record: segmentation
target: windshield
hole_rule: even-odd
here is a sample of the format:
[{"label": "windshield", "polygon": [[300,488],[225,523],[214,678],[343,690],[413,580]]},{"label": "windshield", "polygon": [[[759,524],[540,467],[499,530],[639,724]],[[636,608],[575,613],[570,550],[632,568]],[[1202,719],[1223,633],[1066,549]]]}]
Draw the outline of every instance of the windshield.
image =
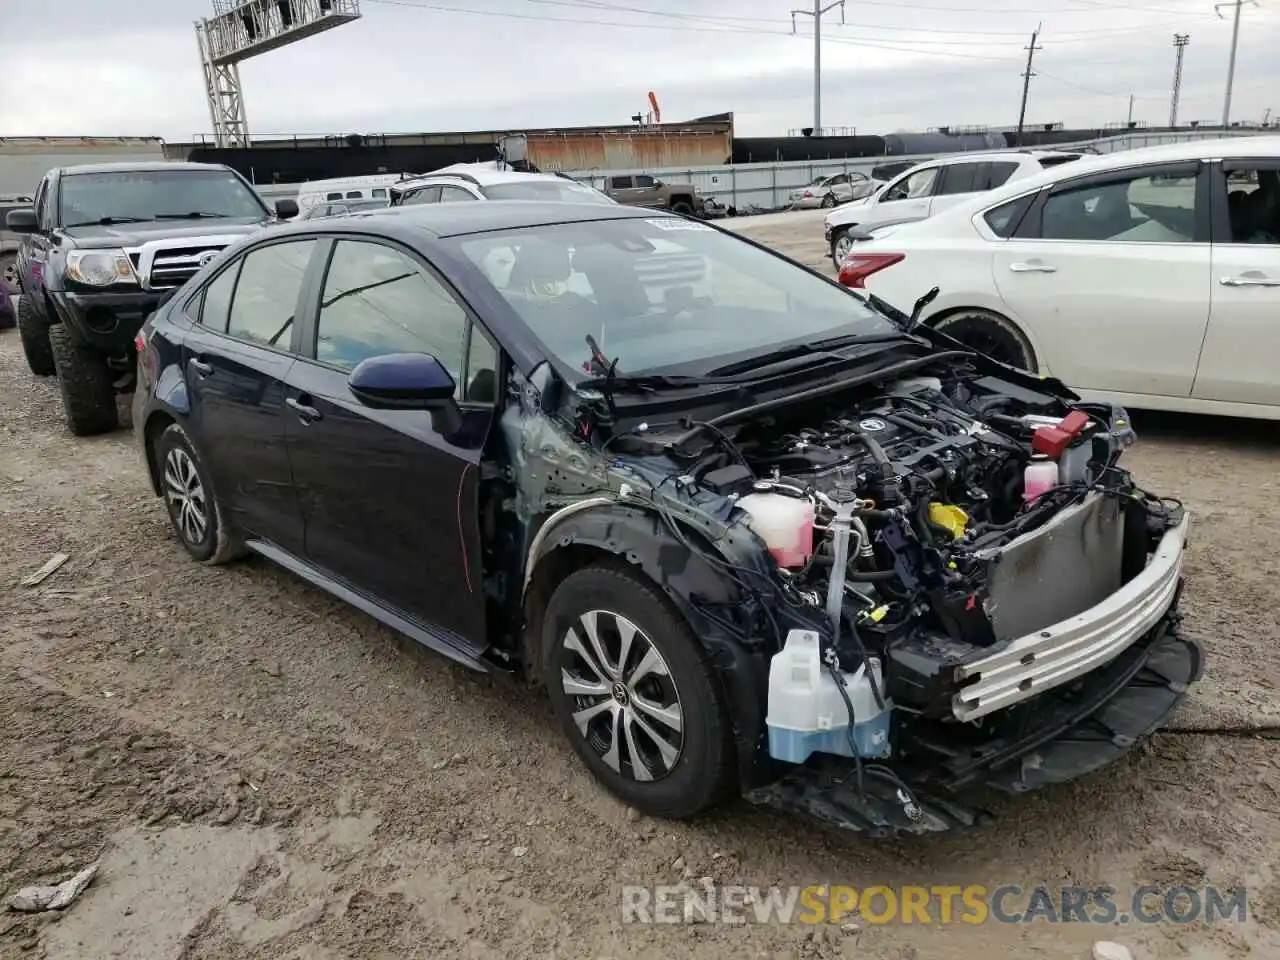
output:
[{"label": "windshield", "polygon": [[555,356],[570,368],[582,369],[592,354],[585,339],[590,334],[621,374],[680,367],[694,371],[715,366],[704,361],[733,354],[765,353],[781,344],[848,334],[874,336],[890,335],[898,328],[849,292],[770,253],[699,222],[675,218],[627,219],[535,226],[459,238],[458,245]]},{"label": "windshield", "polygon": [[482,188],[483,193],[491,200],[534,200],[599,203],[612,205],[613,201],[605,195],[587,185],[558,178],[543,180],[531,180],[489,185]]},{"label": "windshield", "polygon": [[65,225],[97,223],[103,219],[144,221],[195,216],[250,219],[267,217],[267,210],[249,187],[232,172],[221,170],[189,170],[84,173],[66,175],[60,182],[60,220]]}]

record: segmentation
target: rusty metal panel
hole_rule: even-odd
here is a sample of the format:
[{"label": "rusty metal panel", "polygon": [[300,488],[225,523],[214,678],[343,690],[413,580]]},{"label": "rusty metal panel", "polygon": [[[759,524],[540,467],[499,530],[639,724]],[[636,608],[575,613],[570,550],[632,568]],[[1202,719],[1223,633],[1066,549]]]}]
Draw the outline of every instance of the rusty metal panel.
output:
[{"label": "rusty metal panel", "polygon": [[541,170],[606,170],[684,166],[722,165],[732,155],[732,136],[728,127],[722,130],[688,129],[665,130],[661,129],[543,132],[528,134],[529,158]]}]

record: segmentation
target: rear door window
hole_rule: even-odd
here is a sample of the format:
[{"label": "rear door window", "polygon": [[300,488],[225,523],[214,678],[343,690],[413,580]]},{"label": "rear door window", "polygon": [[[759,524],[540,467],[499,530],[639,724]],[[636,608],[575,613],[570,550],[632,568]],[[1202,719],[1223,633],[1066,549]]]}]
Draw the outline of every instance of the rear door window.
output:
[{"label": "rear door window", "polygon": [[254,249],[244,255],[232,298],[226,332],[236,338],[281,350],[288,349],[303,279],[315,246],[315,239],[304,239],[276,243]]},{"label": "rear door window", "polygon": [[1136,170],[1075,186],[1063,186],[1048,196],[1041,211],[1041,239],[1164,243],[1194,243],[1197,230],[1197,173],[1194,164],[1184,169],[1152,171]]}]

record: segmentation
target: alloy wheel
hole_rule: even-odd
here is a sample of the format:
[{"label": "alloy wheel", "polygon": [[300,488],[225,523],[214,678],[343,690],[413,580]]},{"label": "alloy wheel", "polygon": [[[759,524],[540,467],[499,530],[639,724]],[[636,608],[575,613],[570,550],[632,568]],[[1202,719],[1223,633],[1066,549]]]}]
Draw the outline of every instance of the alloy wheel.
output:
[{"label": "alloy wheel", "polygon": [[204,488],[192,457],[186,450],[175,446],[166,456],[164,474],[165,497],[167,505],[179,533],[188,544],[195,546],[204,542],[209,526],[209,504]]},{"label": "alloy wheel", "polygon": [[841,264],[852,248],[853,242],[852,238],[845,232],[836,240],[834,252],[834,258],[838,266]]},{"label": "alloy wheel", "polygon": [[615,773],[637,781],[654,781],[667,776],[677,764],[683,749],[684,712],[667,661],[648,636],[626,617],[609,611],[594,610],[584,613],[561,639],[567,655],[561,671],[562,689],[572,705],[572,718],[585,741]]}]

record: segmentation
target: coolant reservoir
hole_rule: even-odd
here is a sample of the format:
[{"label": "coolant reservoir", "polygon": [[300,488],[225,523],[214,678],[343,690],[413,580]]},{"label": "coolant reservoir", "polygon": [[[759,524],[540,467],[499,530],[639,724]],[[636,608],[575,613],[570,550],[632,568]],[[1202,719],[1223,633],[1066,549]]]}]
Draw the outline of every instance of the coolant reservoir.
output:
[{"label": "coolant reservoir", "polygon": [[1029,503],[1035,500],[1058,484],[1059,472],[1058,464],[1043,455],[1034,455],[1026,467],[1024,474],[1024,500]]},{"label": "coolant reservoir", "polygon": [[[783,649],[771,659],[766,720],[770,756],[786,762],[803,763],[815,752],[853,757],[855,747],[860,757],[887,757],[890,753],[890,723],[892,703],[886,698],[883,707],[877,701],[871,683],[884,694],[880,660],[872,656],[853,673],[839,672],[853,711],[853,718],[831,671],[822,665],[819,634],[811,631],[796,629],[789,632]],[[854,744],[850,745],[849,726],[852,719]]]},{"label": "coolant reservoir", "polygon": [[813,552],[814,505],[811,500],[772,493],[752,493],[741,498],[736,504],[748,515],[747,524],[764,541],[777,564],[785,568],[803,566]]}]

